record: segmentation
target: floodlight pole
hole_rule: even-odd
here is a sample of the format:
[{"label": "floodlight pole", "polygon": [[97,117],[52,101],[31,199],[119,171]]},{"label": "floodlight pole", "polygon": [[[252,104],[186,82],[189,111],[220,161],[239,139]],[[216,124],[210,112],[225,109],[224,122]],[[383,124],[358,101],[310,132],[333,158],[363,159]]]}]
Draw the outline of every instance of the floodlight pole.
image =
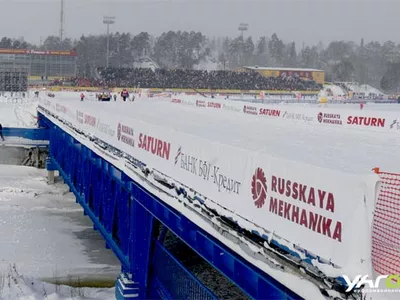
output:
[{"label": "floodlight pole", "polygon": [[61,4],[60,17],[60,30],[59,34],[60,42],[63,42],[64,32],[64,0],[61,0]]},{"label": "floodlight pole", "polygon": [[249,26],[247,23],[242,23],[240,24],[239,25],[238,30],[241,31],[242,42],[242,46],[241,61],[240,63],[243,64],[244,52],[244,43],[245,45],[244,38],[244,32],[248,30]]},{"label": "floodlight pole", "polygon": [[115,17],[105,16],[103,18],[103,23],[106,24],[107,28],[107,46],[106,63],[106,64],[107,69],[109,65],[109,61],[110,43],[110,25],[114,24],[115,22]]}]

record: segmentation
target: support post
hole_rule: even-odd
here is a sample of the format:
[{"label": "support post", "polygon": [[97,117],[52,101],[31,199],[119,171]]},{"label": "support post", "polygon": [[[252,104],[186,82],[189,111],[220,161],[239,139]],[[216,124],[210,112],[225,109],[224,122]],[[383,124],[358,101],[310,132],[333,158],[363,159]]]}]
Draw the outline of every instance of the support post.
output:
[{"label": "support post", "polygon": [[116,299],[123,300],[134,298],[147,299],[149,291],[148,281],[150,265],[154,244],[153,233],[154,235],[154,217],[136,201],[138,187],[132,183],[131,200],[130,228],[129,241],[130,270],[123,270],[116,282]]},{"label": "support post", "polygon": [[34,154],[35,152],[35,167],[38,168],[39,168],[40,162],[40,148],[38,147],[36,147]]},{"label": "support post", "polygon": [[52,159],[49,157],[47,157],[46,160],[46,169],[48,172],[47,176],[48,184],[54,184],[55,182],[55,173],[56,167],[53,163]]},{"label": "support post", "polygon": [[55,176],[54,172],[56,171],[48,171],[48,177],[47,175],[48,183],[49,185],[50,183],[50,185],[55,183]]}]

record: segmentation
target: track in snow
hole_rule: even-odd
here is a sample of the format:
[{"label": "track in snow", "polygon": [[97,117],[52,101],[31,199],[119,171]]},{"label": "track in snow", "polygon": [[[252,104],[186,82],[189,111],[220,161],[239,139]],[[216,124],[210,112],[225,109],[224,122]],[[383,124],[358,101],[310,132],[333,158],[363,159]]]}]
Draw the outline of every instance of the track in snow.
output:
[{"label": "track in snow", "polygon": [[36,116],[36,108],[38,103],[37,99],[24,99],[24,102],[15,103],[9,102],[12,101],[3,97],[0,97],[0,123],[5,127],[9,127],[30,128],[35,127],[37,121]]}]

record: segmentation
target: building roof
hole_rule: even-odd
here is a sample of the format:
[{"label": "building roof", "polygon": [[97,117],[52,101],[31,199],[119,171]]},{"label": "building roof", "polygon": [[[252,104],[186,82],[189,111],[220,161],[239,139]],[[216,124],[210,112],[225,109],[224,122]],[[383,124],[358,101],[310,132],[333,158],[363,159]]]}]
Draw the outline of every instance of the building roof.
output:
[{"label": "building roof", "polygon": [[146,56],[144,56],[134,60],[133,65],[134,68],[148,68],[154,71],[156,70],[154,69],[158,69],[160,68],[157,63],[153,61],[150,57]]},{"label": "building roof", "polygon": [[301,68],[283,68],[269,67],[247,66],[242,67],[244,68],[253,70],[257,70],[276,71],[298,71],[309,72],[316,71],[323,72],[325,71],[317,69]]}]

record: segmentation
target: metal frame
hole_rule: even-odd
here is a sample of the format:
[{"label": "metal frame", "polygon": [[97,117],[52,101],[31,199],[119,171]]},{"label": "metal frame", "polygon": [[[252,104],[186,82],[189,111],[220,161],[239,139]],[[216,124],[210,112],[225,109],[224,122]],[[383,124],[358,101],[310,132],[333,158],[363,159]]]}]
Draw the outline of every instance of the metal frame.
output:
[{"label": "metal frame", "polygon": [[[134,296],[143,299],[154,296],[154,289],[163,289],[167,292],[158,295],[163,299],[178,296],[170,293],[174,290],[170,285],[168,290],[161,279],[156,277],[157,272],[151,272],[159,252],[167,251],[156,240],[154,226],[156,218],[202,257],[234,283],[249,296],[256,299],[303,299],[295,293],[241,257],[222,243],[213,237],[178,211],[174,209],[145,189],[139,184],[53,123],[42,114],[40,120],[49,126],[50,134],[50,156],[47,166],[48,171],[58,170],[71,191],[75,194],[77,202],[81,204],[85,213],[92,219],[95,229],[99,230],[106,242],[106,246],[112,249],[121,262],[122,266],[122,273],[117,282],[116,295],[117,299],[127,299]],[[201,299],[209,299],[214,297],[201,283],[197,282],[197,287],[202,293]],[[194,294],[189,287],[180,297],[186,295],[187,300]],[[187,274],[190,278],[190,274],[186,269]]]},{"label": "metal frame", "polygon": [[28,68],[23,66],[0,66],[0,91],[5,92],[26,92],[28,89]]},{"label": "metal frame", "polygon": [[17,128],[3,127],[3,133],[4,137],[17,137],[35,141],[48,141],[49,139],[49,135],[50,131],[48,129],[32,128]]}]

